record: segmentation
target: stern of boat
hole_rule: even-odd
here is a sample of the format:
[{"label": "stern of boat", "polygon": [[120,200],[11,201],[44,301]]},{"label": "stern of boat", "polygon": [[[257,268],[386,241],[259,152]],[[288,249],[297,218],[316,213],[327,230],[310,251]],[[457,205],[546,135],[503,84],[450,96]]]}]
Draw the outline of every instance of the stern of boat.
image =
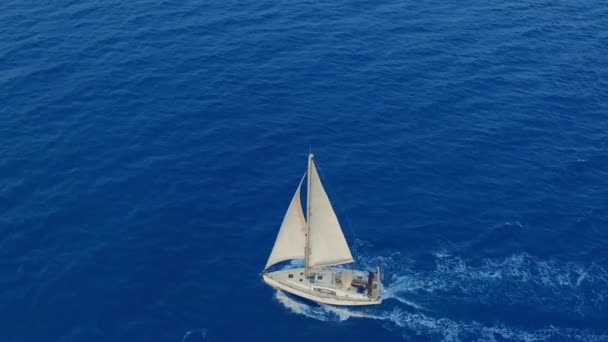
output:
[{"label": "stern of boat", "polygon": [[373,279],[371,283],[371,299],[380,304],[382,301],[383,290],[382,283],[382,275],[381,271],[379,267],[377,267]]}]

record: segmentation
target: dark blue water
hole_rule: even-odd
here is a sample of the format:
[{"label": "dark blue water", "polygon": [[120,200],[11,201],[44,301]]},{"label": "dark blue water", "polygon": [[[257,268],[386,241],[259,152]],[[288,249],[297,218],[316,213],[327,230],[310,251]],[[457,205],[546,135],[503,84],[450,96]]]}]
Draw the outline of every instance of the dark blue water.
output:
[{"label": "dark blue water", "polygon": [[[608,7],[604,1],[350,1],[344,2],[286,1],[52,1],[6,0],[0,3],[0,341],[347,341],[608,341]],[[316,156],[320,172],[360,266],[384,268],[387,297],[380,307],[351,309],[317,306],[297,301],[264,285],[260,276],[286,208],[304,169],[309,145]]]}]

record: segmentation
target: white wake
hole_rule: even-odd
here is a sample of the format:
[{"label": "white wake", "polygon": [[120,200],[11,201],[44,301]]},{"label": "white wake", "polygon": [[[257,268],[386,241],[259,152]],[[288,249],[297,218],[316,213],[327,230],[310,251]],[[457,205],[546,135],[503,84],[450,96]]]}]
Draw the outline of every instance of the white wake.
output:
[{"label": "white wake", "polygon": [[[347,320],[368,319],[386,322],[405,333],[418,335],[449,342],[464,341],[540,341],[555,340],[582,341],[608,341],[608,335],[597,334],[581,329],[551,326],[530,330],[511,327],[505,324],[485,325],[475,320],[470,321],[445,317],[449,315],[433,309],[433,303],[456,300],[463,303],[481,304],[495,306],[528,303],[532,306],[541,304],[557,310],[570,310],[584,316],[588,312],[604,312],[608,299],[608,272],[597,265],[583,266],[573,263],[562,263],[539,260],[523,253],[499,260],[485,260],[473,265],[458,257],[453,257],[446,253],[436,253],[435,268],[429,271],[416,271],[409,262],[400,263],[407,266],[387,279],[383,304],[379,306],[363,307],[337,307],[303,302],[280,291],[276,292],[276,300],[293,313],[321,321],[332,321],[339,322]],[[400,255],[396,254],[382,260],[382,266],[394,272],[399,264]],[[369,262],[378,264],[379,257]]]}]

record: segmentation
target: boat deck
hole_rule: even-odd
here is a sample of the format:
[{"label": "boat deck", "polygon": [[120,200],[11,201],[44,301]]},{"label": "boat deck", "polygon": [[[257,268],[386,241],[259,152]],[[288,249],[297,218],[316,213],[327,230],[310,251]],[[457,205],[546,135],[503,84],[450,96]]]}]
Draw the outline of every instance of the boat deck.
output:
[{"label": "boat deck", "polygon": [[379,271],[375,272],[367,272],[354,270],[338,269],[323,269],[314,271],[311,277],[307,278],[304,275],[304,268],[295,268],[293,269],[281,270],[264,274],[264,279],[268,284],[272,286],[311,300],[329,304],[342,305],[360,305],[379,304],[381,301],[381,285],[379,277]]}]

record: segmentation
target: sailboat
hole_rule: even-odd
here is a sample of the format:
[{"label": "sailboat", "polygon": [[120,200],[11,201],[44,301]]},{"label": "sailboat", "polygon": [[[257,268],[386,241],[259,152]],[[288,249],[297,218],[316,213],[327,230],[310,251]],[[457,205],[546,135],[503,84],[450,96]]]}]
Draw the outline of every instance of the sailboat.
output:
[{"label": "sailboat", "polygon": [[[363,271],[344,268],[342,265],[353,263],[354,259],[332,206],[318,174],[313,154],[308,154],[308,170],[302,178],[290,203],[262,275],[265,282],[272,287],[319,303],[346,306],[381,304],[382,300],[381,272],[378,267],[373,271]],[[304,267],[268,271],[272,266],[284,261],[304,259]],[[305,179],[307,183],[306,212],[305,218],[301,200],[301,188]]]}]

